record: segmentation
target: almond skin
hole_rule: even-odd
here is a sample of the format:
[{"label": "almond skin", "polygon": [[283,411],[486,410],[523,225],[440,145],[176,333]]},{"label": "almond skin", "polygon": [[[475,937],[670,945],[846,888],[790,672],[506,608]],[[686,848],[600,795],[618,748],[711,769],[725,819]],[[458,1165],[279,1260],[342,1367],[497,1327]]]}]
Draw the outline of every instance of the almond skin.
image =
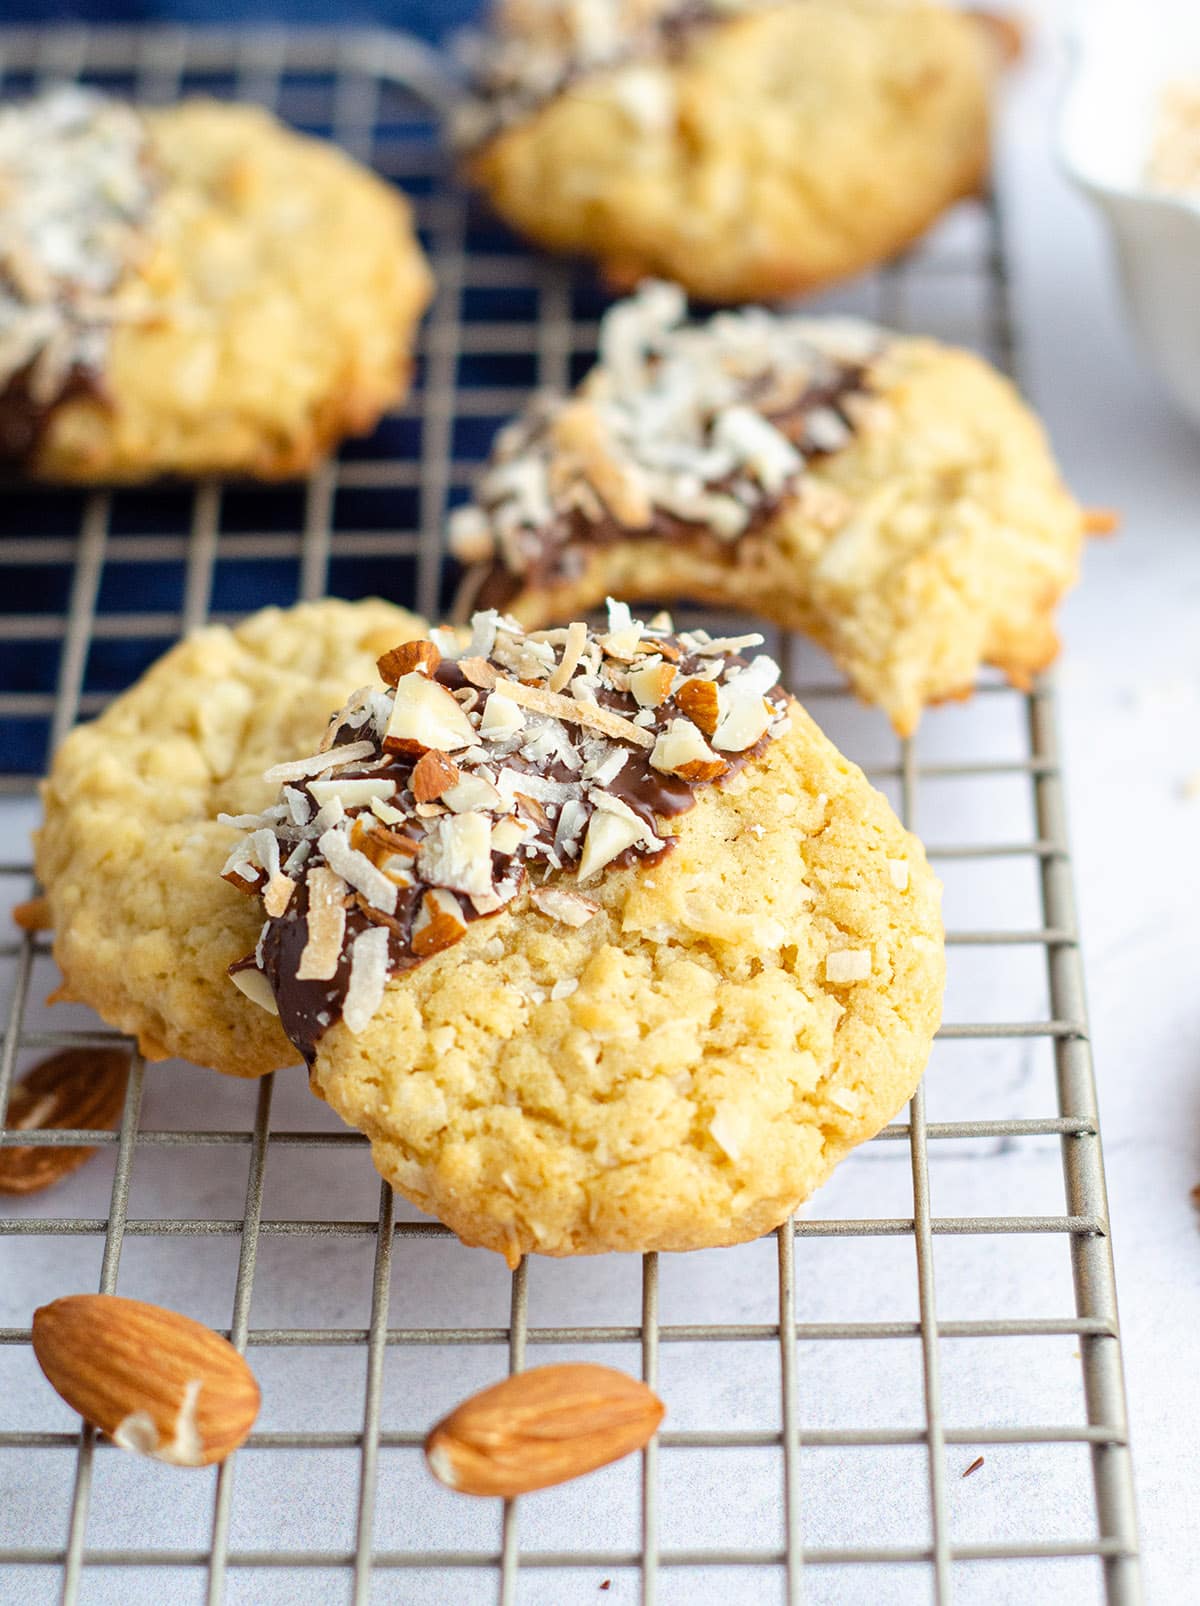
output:
[{"label": "almond skin", "polygon": [[509,1498],[570,1480],[614,1461],[648,1444],[663,1418],[665,1406],[645,1384],[614,1369],[584,1362],[540,1367],[510,1377],[466,1400],[431,1430],[424,1445],[430,1470],[444,1485],[464,1493]]},{"label": "almond skin", "polygon": [[[60,1129],[113,1130],[120,1116],[130,1064],[125,1051],[72,1049],[52,1055],[29,1071],[11,1090],[5,1124],[7,1131]],[[40,1191],[74,1172],[97,1151],[90,1147],[24,1146],[7,1144],[0,1148],[0,1194],[23,1195]]]},{"label": "almond skin", "polygon": [[111,1295],[91,1294],[62,1297],[33,1313],[33,1347],[40,1366],[55,1390],[83,1417],[121,1446],[175,1465],[200,1466],[222,1461],[245,1441],[259,1412],[260,1389],[244,1358],[227,1341],[195,1320],[150,1304]]}]

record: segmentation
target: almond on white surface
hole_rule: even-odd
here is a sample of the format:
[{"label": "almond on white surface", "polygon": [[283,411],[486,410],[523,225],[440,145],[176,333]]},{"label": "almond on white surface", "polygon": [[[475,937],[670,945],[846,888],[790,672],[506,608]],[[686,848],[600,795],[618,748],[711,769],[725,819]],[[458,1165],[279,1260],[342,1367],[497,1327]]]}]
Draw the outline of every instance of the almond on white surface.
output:
[{"label": "almond on white surface", "polygon": [[466,1400],[432,1429],[424,1445],[431,1472],[447,1487],[465,1493],[509,1498],[570,1480],[644,1447],[656,1432],[666,1408],[647,1385],[615,1369],[588,1363],[543,1366],[509,1377]]},{"label": "almond on white surface", "polygon": [[33,1348],[40,1366],[53,1387],[77,1412],[121,1447],[179,1466],[200,1466],[222,1461],[246,1440],[262,1403],[259,1387],[244,1358],[223,1338],[197,1321],[157,1306],[112,1295],[88,1294],[66,1296],[36,1310],[33,1319]]}]

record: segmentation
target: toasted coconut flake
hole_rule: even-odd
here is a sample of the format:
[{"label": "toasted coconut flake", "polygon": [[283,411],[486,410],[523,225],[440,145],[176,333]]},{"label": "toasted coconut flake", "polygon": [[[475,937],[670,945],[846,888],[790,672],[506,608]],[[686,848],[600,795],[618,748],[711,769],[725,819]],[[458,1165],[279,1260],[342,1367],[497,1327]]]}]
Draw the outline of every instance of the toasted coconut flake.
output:
[{"label": "toasted coconut flake", "polygon": [[307,941],[301,953],[296,974],[298,980],[330,980],[335,976],[344,938],[346,885],[339,875],[323,866],[316,866],[308,875]]},{"label": "toasted coconut flake", "polygon": [[540,912],[569,927],[580,927],[592,919],[599,909],[598,904],[576,892],[557,886],[541,886],[531,893],[531,901]]},{"label": "toasted coconut flake", "polygon": [[279,764],[266,771],[263,777],[264,781],[275,784],[305,779],[331,769],[374,756],[375,748],[371,742],[363,740],[331,748],[324,752],[312,755],[302,759]]},{"label": "toasted coconut flake", "polygon": [[377,1011],[382,1000],[388,973],[388,931],[382,927],[373,927],[355,937],[350,950],[349,979],[342,1010],[343,1021],[350,1032],[357,1035],[364,1030]]},{"label": "toasted coconut flake", "polygon": [[337,828],[331,828],[318,839],[318,847],[330,867],[349,885],[361,892],[376,907],[389,914],[394,913],[397,899],[397,886],[376,867],[366,855],[352,847],[348,837]]},{"label": "toasted coconut flake", "polygon": [[597,705],[589,704],[535,687],[526,686],[516,681],[501,679],[496,681],[495,693],[508,698],[526,708],[593,729],[645,749],[653,748],[654,739],[645,731],[618,715]]},{"label": "toasted coconut flake", "polygon": [[547,685],[550,692],[559,693],[571,678],[580,661],[587,642],[587,627],[585,623],[577,621],[568,626],[560,660]]},{"label": "toasted coconut flake", "polygon": [[323,807],[336,796],[345,810],[371,804],[375,800],[382,802],[393,796],[396,789],[394,781],[383,778],[366,777],[347,779],[313,780],[308,783],[308,789],[319,808]]},{"label": "toasted coconut flake", "polygon": [[286,912],[296,888],[296,882],[281,870],[271,877],[263,890],[263,908],[270,918],[279,918]]},{"label": "toasted coconut flake", "polygon": [[465,678],[474,686],[488,691],[495,685],[498,678],[498,671],[484,657],[472,656],[458,659],[458,668]]}]

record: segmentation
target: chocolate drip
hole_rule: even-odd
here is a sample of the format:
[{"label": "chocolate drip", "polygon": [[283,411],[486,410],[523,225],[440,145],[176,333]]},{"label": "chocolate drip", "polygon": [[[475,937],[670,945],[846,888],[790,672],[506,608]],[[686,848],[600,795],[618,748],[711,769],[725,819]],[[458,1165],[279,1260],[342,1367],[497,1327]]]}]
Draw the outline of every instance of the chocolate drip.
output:
[{"label": "chocolate drip", "polygon": [[14,373],[0,389],[0,471],[17,471],[25,469],[35,456],[54,413],[68,401],[89,397],[103,402],[103,392],[98,375],[78,363],[72,367],[51,401],[34,400],[31,363]]},{"label": "chocolate drip", "polygon": [[[284,914],[267,921],[259,949],[261,967],[272,987],[284,1031],[311,1066],[324,1032],[342,1016],[351,983],[354,941],[377,926],[387,930],[388,975],[402,973],[422,963],[425,956],[414,951],[414,938],[429,885],[423,881],[398,889],[395,911],[385,914],[351,889],[346,899],[344,934],[332,977],[319,980],[299,980],[300,956],[309,940],[309,872],[321,858],[314,844],[310,857],[294,876],[295,886]],[[654,769],[647,750],[608,737],[611,747],[625,751],[624,764],[602,789],[628,807],[658,837],[663,823],[692,809],[703,783]],[[411,780],[419,756],[384,752],[371,723],[346,718],[332,734],[332,747],[371,739],[378,756],[342,767],[337,778],[344,783],[367,778],[394,782],[394,798],[411,797]],[[556,847],[556,824],[535,801],[523,802],[518,789],[518,814],[535,829],[511,855],[492,851],[492,884],[516,894],[529,874],[519,854],[529,853],[532,869]],[[515,751],[488,758],[494,766],[558,782],[579,784],[585,816],[578,826],[579,842],[595,809],[575,769],[556,756],[538,763]],[[419,845],[436,817],[416,815],[410,803],[403,826],[383,827],[366,808],[347,808],[350,820],[361,814],[367,831],[383,830]],[[674,841],[666,836],[657,851],[636,843],[610,861],[613,868],[652,863],[671,851]],[[601,705],[626,719],[638,711],[633,695],[605,684],[597,696]],[[745,751],[721,754],[728,767],[715,784],[723,784],[767,747],[769,734]],[[713,658],[683,651],[676,664],[682,681],[712,671]],[[456,661],[441,660],[432,677],[449,692],[469,685]],[[653,710],[652,737],[682,715],[674,696]],[[467,925],[502,910],[477,910],[469,897],[461,896],[457,904]],[[721,673],[746,667],[746,660],[729,653],[721,659]],[[293,788],[306,796],[314,819],[319,801],[300,779]],[[767,696],[782,715],[786,695],[776,686]],[[678,638],[662,636],[647,642],[650,651],[659,639],[671,649]],[[256,968],[257,959],[250,956],[230,969]]]}]

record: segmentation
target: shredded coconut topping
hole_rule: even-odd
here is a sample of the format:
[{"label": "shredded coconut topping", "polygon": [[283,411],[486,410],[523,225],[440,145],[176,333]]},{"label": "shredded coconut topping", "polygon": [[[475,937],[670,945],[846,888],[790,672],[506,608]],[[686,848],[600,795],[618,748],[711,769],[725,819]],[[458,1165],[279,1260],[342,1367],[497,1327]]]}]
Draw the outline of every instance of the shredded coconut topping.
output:
[{"label": "shredded coconut topping", "polygon": [[[388,689],[369,694],[369,719],[352,724],[363,704],[357,696],[335,717],[320,771],[314,758],[278,764],[267,774],[282,782],[281,799],[257,816],[221,817],[243,833],[225,862],[226,879],[262,899],[267,919],[255,954],[230,969],[237,986],[257,1003],[270,991],[288,1035],[311,1060],[322,1031],[340,1015],[351,1032],[361,1032],[377,1012],[388,975],[409,968],[461,939],[471,921],[500,912],[532,878],[531,903],[540,914],[570,928],[584,925],[601,911],[593,887],[608,867],[645,863],[671,848],[670,818],[692,807],[698,787],[727,777],[790,726],[777,665],[766,655],[740,656],[763,642],[758,634],[717,641],[701,630],[674,635],[667,619],[644,625],[623,604],[610,603],[607,631],[578,625],[526,634],[512,619],[493,612],[476,614],[465,652],[449,638],[393,650],[379,661]],[[655,680],[654,702],[641,701],[649,675]]]},{"label": "shredded coconut topping", "polygon": [[668,69],[696,33],[729,17],[779,4],[779,0],[498,0],[489,33],[468,32],[457,41],[459,55],[472,83],[472,95],[458,109],[453,133],[461,146],[475,145],[519,121],[587,75],[617,69],[613,84],[618,102],[638,127],[660,126],[671,114]]},{"label": "shredded coconut topping", "polygon": [[729,544],[760,527],[788,497],[803,492],[807,459],[837,450],[851,439],[862,415],[869,369],[886,345],[884,331],[856,320],[788,317],[753,308],[719,314],[700,324],[685,323],[686,300],[680,287],[653,281],[609,310],[601,324],[599,362],[572,396],[543,394],[498,435],[473,503],[450,515],[450,544],[462,562],[497,565],[511,576],[567,572],[584,544],[633,536],[708,533]]},{"label": "shredded coconut topping", "polygon": [[145,125],[133,107],[88,90],[63,86],[0,111],[0,391],[19,375],[30,400],[37,408],[51,407],[76,376],[96,376],[103,367],[111,327],[120,314],[111,295],[134,255],[156,190]]}]

